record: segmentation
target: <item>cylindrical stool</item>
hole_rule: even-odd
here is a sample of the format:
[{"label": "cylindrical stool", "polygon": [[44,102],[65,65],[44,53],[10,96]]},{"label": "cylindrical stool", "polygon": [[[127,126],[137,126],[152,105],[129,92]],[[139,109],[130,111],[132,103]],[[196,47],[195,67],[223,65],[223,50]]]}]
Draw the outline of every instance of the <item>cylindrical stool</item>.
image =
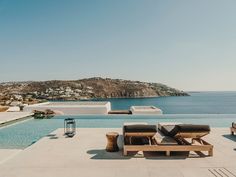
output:
[{"label": "cylindrical stool", "polygon": [[119,151],[119,148],[117,144],[117,140],[119,135],[117,132],[110,132],[106,134],[107,140],[107,142],[106,151],[111,152],[115,152]]}]

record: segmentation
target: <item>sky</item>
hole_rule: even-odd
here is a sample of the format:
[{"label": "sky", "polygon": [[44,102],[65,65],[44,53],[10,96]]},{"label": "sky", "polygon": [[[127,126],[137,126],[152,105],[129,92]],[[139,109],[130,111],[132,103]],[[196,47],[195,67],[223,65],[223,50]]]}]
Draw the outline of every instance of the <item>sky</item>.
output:
[{"label": "sky", "polygon": [[236,91],[236,0],[122,0],[40,0],[36,1],[28,0],[0,0],[0,82],[12,81],[78,79],[93,77],[106,77],[162,83],[186,91]]}]

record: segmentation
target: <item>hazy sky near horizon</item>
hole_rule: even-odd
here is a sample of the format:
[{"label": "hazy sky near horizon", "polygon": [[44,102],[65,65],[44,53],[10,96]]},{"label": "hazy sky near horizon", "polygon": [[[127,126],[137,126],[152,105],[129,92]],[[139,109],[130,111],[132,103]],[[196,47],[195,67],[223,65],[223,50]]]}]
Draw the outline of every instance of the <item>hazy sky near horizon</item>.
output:
[{"label": "hazy sky near horizon", "polygon": [[34,1],[30,0],[0,0],[0,82],[11,81],[33,80],[76,79],[98,76],[156,82],[160,82],[179,89],[188,90],[236,90],[236,1],[232,0],[129,0],[49,0]]}]

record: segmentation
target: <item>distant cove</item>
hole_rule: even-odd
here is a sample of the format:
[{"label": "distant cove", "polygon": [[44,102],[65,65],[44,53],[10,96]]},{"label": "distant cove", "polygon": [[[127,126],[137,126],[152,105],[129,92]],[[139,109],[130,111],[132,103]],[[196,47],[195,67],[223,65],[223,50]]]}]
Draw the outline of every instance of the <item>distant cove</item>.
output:
[{"label": "distant cove", "polygon": [[135,105],[153,105],[158,107],[162,109],[165,114],[236,114],[236,91],[231,92],[192,92],[188,93],[192,96],[185,97],[187,96],[170,96],[166,97],[144,98],[123,98],[101,99],[95,99],[95,101],[110,101],[112,105],[112,109],[118,110],[123,109],[129,109],[130,106]]}]

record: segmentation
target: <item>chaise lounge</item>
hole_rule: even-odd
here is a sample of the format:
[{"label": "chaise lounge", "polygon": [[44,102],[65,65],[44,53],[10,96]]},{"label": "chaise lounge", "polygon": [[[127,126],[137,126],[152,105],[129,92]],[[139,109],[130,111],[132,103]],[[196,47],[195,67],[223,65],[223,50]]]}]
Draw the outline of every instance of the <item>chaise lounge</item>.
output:
[{"label": "chaise lounge", "polygon": [[180,123],[172,124],[164,124],[158,124],[158,129],[156,125],[124,125],[123,128],[124,143],[123,152],[125,156],[131,151],[163,151],[167,153],[165,154],[169,157],[171,152],[176,151],[181,151],[185,152],[186,151],[191,152],[189,151],[194,151],[202,155],[201,151],[207,151],[209,156],[213,156],[213,146],[201,138],[206,135],[210,133],[210,127],[207,125],[201,125],[179,124]]},{"label": "chaise lounge", "polygon": [[234,121],[232,124],[232,128],[231,126],[230,128],[231,133],[233,136],[236,131],[236,123]]}]

